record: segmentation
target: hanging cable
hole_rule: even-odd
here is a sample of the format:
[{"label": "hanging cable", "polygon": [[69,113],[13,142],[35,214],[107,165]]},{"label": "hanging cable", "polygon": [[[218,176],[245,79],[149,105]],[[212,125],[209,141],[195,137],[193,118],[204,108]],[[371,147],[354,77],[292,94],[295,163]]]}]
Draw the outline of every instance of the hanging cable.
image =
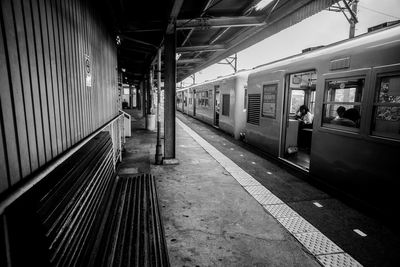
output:
[{"label": "hanging cable", "polygon": [[370,11],[376,13],[390,17],[396,19],[400,19],[400,17],[397,17],[383,12],[373,9],[367,7],[359,4],[358,6],[362,8]]}]

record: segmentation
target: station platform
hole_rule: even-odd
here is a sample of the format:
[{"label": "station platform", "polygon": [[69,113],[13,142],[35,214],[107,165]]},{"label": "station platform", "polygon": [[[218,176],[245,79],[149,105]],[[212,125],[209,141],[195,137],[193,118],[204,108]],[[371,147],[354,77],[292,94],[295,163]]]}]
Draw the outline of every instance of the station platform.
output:
[{"label": "station platform", "polygon": [[124,110],[132,115],[132,137],[127,140],[122,162],[119,166],[119,175],[130,175],[138,173],[150,173],[155,174],[159,200],[171,266],[395,266],[399,244],[397,236],[378,222],[361,214],[297,177],[277,164],[248,149],[239,142],[215,129],[182,114],[177,114],[176,137],[176,157],[179,165],[154,165],[156,133],[145,130],[145,123],[139,110]]}]

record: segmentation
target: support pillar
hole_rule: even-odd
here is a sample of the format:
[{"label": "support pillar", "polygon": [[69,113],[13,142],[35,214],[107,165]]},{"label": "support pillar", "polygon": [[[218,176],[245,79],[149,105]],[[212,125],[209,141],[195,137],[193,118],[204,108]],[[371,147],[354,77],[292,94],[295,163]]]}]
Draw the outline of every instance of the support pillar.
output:
[{"label": "support pillar", "polygon": [[141,110],[142,108],[142,99],[141,101],[142,93],[142,86],[140,82],[136,89],[136,106],[138,110]]},{"label": "support pillar", "polygon": [[175,157],[176,136],[175,123],[175,112],[176,106],[175,102],[176,86],[176,33],[175,29],[170,33],[166,34],[164,39],[165,49],[165,84],[164,111],[164,132],[165,136],[164,143],[164,157],[163,164],[177,164]]},{"label": "support pillar", "polygon": [[157,66],[157,108],[156,112],[157,112],[156,116],[157,138],[156,148],[155,163],[158,165],[162,164],[161,140],[161,132],[160,134],[161,128],[160,108],[161,98],[160,100],[161,92],[161,48],[158,49]]},{"label": "support pillar", "polygon": [[149,74],[149,76],[147,80],[147,100],[146,129],[152,131],[154,131],[156,128],[155,122],[155,118],[153,102],[153,83],[154,85],[153,76],[153,71],[154,70],[150,69]]},{"label": "support pillar", "polygon": [[141,100],[142,106],[141,104],[142,113],[142,117],[146,116],[145,115],[146,109],[145,102],[146,104],[145,95],[146,97],[145,88],[145,82],[143,81],[141,81],[140,86],[141,96]]}]

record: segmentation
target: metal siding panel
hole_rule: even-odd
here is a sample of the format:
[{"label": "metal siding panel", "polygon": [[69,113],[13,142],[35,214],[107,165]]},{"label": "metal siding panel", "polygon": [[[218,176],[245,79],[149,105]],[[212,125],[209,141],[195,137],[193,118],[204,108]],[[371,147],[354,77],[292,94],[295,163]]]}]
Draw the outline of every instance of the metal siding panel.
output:
[{"label": "metal siding panel", "polygon": [[56,109],[57,135],[57,140],[58,150],[60,154],[65,148],[65,127],[63,110],[64,110],[63,104],[62,91],[62,86],[60,76],[60,49],[58,40],[59,38],[59,30],[57,20],[57,14],[55,8],[55,1],[49,1],[47,7],[49,25],[50,29],[49,29],[51,37],[50,41],[53,54],[52,55],[52,74],[55,96]]},{"label": "metal siding panel", "polygon": [[76,141],[77,143],[82,137],[82,130],[80,116],[80,103],[79,99],[78,78],[78,74],[77,47],[77,43],[76,28],[74,12],[73,7],[76,1],[72,0],[69,5],[70,11],[69,9],[70,18],[69,22],[71,27],[71,37],[72,67],[72,71],[73,75],[72,76],[73,94],[74,98],[73,99],[75,107],[74,111],[75,115],[76,123],[76,127],[75,131]]},{"label": "metal siding panel", "polygon": [[64,110],[65,136],[65,148],[68,149],[71,145],[71,135],[70,118],[69,114],[70,114],[68,97],[67,66],[67,53],[66,34],[65,17],[63,8],[62,4],[63,0],[57,0],[56,3],[57,15],[59,27],[60,56],[60,66],[62,77],[62,90],[63,94],[62,94]]},{"label": "metal siding panel", "polygon": [[67,95],[68,109],[69,113],[67,115],[69,120],[70,130],[70,138],[69,142],[72,147],[76,142],[76,130],[75,107],[73,86],[72,57],[72,51],[71,53],[72,48],[70,20],[69,12],[67,10],[69,6],[69,0],[65,1],[61,1],[62,5],[62,10],[64,25],[64,35],[65,45],[66,53],[65,51],[66,63],[66,89]]},{"label": "metal siding panel", "polygon": [[53,97],[54,109],[54,117],[55,133],[56,131],[55,138],[55,143],[57,147],[57,154],[53,155],[54,158],[57,155],[62,152],[62,139],[61,128],[60,121],[61,123],[60,113],[60,109],[58,92],[58,88],[56,60],[55,48],[54,37],[54,31],[53,27],[52,12],[50,2],[46,0],[45,3],[46,19],[48,39],[49,49],[49,69],[51,85]]},{"label": "metal siding panel", "polygon": [[38,74],[36,52],[35,41],[35,37],[33,28],[34,22],[33,23],[31,4],[27,1],[23,1],[23,15],[25,24],[27,51],[30,79],[31,93],[33,108],[33,117],[35,129],[36,141],[36,145],[38,157],[38,165],[41,166],[45,164],[46,160],[45,151],[44,136],[41,113],[41,108],[39,87]]},{"label": "metal siding panel", "polygon": [[84,94],[85,120],[85,125],[86,135],[90,134],[91,130],[90,123],[89,102],[89,96],[88,92],[90,87],[86,87],[86,68],[84,58],[85,60],[85,55],[88,55],[87,43],[86,40],[87,38],[85,16],[85,10],[86,6],[82,3],[80,3],[80,15],[79,15],[81,19],[80,21],[81,37],[81,43],[83,68],[83,74],[82,85]]},{"label": "metal siding panel", "polygon": [[52,6],[53,23],[54,35],[55,48],[56,62],[57,78],[58,88],[58,95],[60,111],[60,124],[62,136],[62,151],[65,151],[67,147],[67,131],[65,111],[64,96],[65,91],[64,88],[64,82],[63,63],[64,53],[62,43],[61,44],[62,28],[60,17],[59,2],[55,1]]},{"label": "metal siding panel", "polygon": [[77,77],[76,81],[77,83],[77,87],[79,111],[78,115],[79,117],[81,134],[80,137],[82,138],[86,136],[85,129],[84,119],[85,119],[84,107],[83,94],[83,84],[82,80],[83,76],[83,63],[84,63],[82,50],[81,47],[81,38],[80,30],[81,30],[79,22],[80,18],[79,17],[79,11],[78,7],[79,5],[78,1],[74,1],[73,12],[74,16],[75,34],[76,64]]},{"label": "metal siding panel", "polygon": [[39,85],[39,92],[41,111],[43,129],[43,133],[45,149],[45,159],[47,163],[52,157],[51,138],[50,129],[49,114],[49,109],[47,103],[47,93],[45,79],[45,75],[43,54],[41,26],[39,11],[38,1],[34,0],[31,2],[32,6],[33,30],[33,34],[35,39],[36,57],[37,78]]},{"label": "metal siding panel", "polygon": [[[5,128],[1,135],[2,141],[5,145],[4,150],[4,154],[7,161],[0,162],[3,166],[2,168],[6,167],[6,164],[8,164],[9,177],[5,176],[0,178],[3,184],[8,183],[10,177],[14,177],[18,180],[20,177],[19,160],[17,150],[17,142],[15,132],[15,125],[14,118],[12,114],[11,94],[8,73],[8,68],[7,64],[0,64],[0,82],[1,86],[0,95],[0,118],[2,125],[0,126]],[[0,11],[0,62],[6,62],[6,56],[4,44],[5,42],[3,35],[2,8]]]},{"label": "metal siding panel", "polygon": [[72,110],[71,114],[73,115],[71,119],[74,125],[74,131],[72,132],[73,136],[73,140],[72,145],[76,144],[80,138],[80,129],[78,113],[78,108],[76,84],[76,74],[75,70],[76,65],[75,56],[75,50],[74,35],[73,28],[74,30],[73,21],[71,10],[67,10],[72,6],[72,1],[68,1],[66,4],[67,23],[68,27],[69,37],[69,52],[70,66],[69,70],[70,74],[70,88],[71,92],[70,96],[71,96],[70,102]]},{"label": "metal siding panel", "polygon": [[[1,120],[2,119],[0,115],[0,193],[4,191],[9,187],[6,160],[5,147],[3,143],[4,139],[3,132],[3,124]],[[1,109],[1,100],[0,102],[0,111]],[[1,115],[1,110],[0,113]]]},{"label": "metal siding panel", "polygon": [[[22,88],[18,49],[12,8],[11,1],[1,1],[2,6],[4,26],[4,37],[6,41],[5,44],[7,45],[6,50],[8,57],[7,63],[9,67],[10,86],[12,107],[5,110],[13,115],[15,120],[18,154],[22,177],[28,175],[31,171],[28,146],[25,112]],[[19,177],[11,177],[12,184],[18,181]]]},{"label": "metal siding panel", "polygon": [[13,1],[13,9],[15,17],[15,24],[17,37],[17,41],[19,54],[19,60],[21,75],[23,98],[24,108],[25,106],[26,131],[28,142],[28,146],[30,162],[30,166],[32,170],[37,169],[39,164],[38,161],[37,147],[35,126],[35,122],[34,118],[31,88],[28,55],[27,45],[24,22],[24,18],[22,12],[22,7],[20,1]]},{"label": "metal siding panel", "polygon": [[49,38],[47,21],[46,16],[46,8],[44,0],[39,0],[39,16],[41,23],[42,34],[43,56],[44,69],[45,79],[45,83],[47,95],[46,103],[48,107],[48,118],[50,129],[50,136],[52,155],[51,159],[58,154],[57,143],[57,135],[55,117],[55,111],[53,90],[51,72],[51,64],[50,53]]}]

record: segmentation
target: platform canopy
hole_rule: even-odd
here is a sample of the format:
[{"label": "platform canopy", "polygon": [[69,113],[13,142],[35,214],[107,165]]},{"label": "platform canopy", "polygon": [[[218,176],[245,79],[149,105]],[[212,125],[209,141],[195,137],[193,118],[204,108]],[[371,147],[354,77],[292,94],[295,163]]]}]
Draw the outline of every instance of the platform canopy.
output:
[{"label": "platform canopy", "polygon": [[164,37],[166,33],[173,33],[176,29],[177,47],[177,78],[178,82],[201,70],[226,58],[333,5],[340,0],[143,0],[139,1],[125,0],[113,1],[107,0],[113,18],[119,44],[118,49],[118,60],[120,69],[124,69],[126,78],[134,83],[143,80],[145,74],[149,73],[150,65],[155,62],[158,49],[163,46]]}]

